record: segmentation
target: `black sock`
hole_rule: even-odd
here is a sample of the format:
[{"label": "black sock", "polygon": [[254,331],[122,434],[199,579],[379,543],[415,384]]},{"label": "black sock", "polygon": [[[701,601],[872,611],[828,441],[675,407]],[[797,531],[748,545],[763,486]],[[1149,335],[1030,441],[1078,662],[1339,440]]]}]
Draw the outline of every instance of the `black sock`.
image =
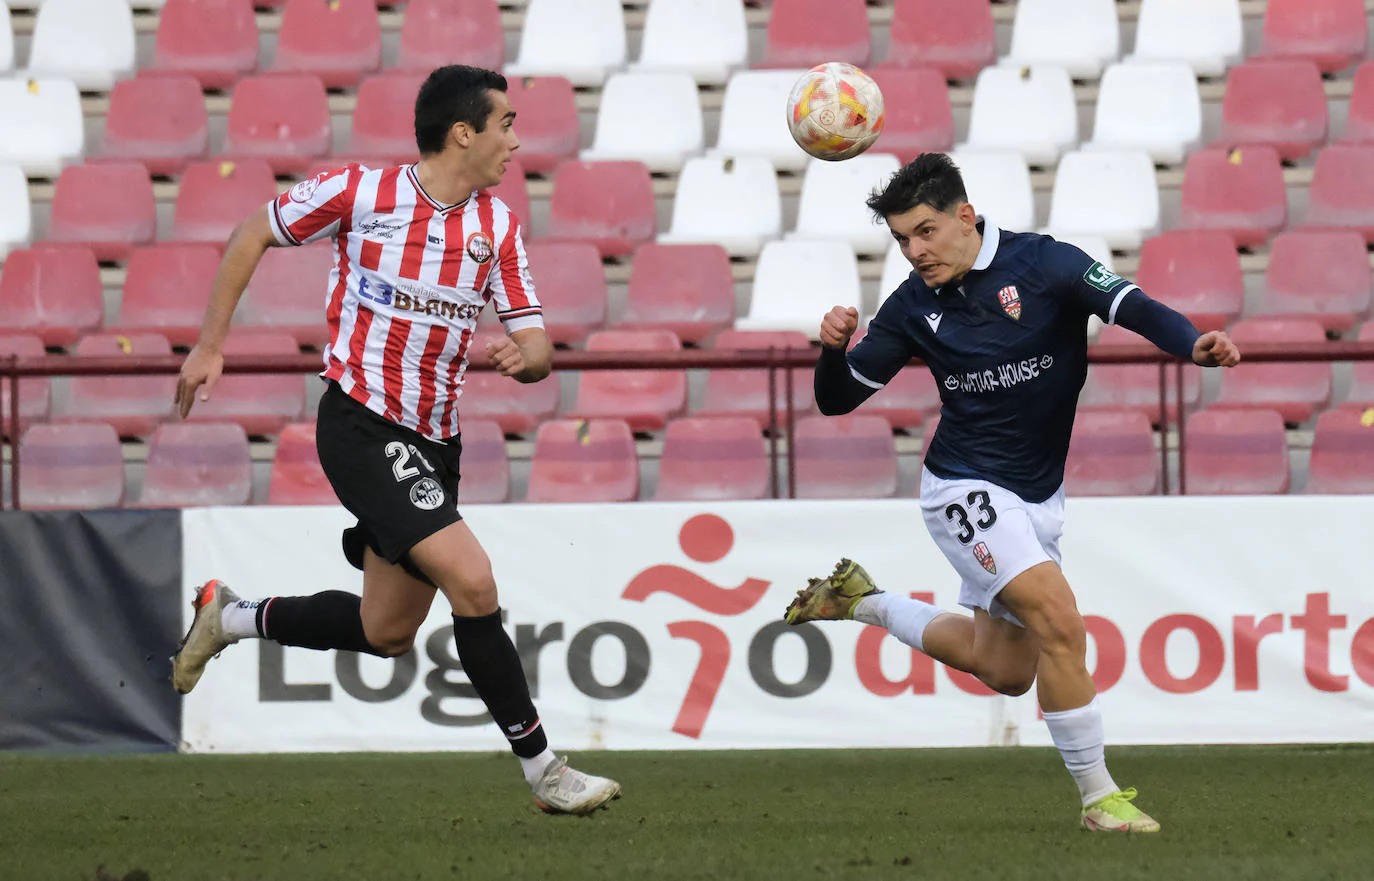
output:
[{"label": "black sock", "polygon": [[263,637],[287,645],[322,650],[334,649],[381,655],[368,641],[364,633],[360,612],[361,597],[345,591],[330,590],[309,596],[275,597],[261,603],[257,610],[257,629]]},{"label": "black sock", "polygon": [[471,683],[508,740],[514,753],[521,758],[535,758],[548,748],[547,739],[530,696],[523,669],[514,645],[504,628],[499,610],[489,615],[477,617],[453,616],[455,640],[460,661]]}]

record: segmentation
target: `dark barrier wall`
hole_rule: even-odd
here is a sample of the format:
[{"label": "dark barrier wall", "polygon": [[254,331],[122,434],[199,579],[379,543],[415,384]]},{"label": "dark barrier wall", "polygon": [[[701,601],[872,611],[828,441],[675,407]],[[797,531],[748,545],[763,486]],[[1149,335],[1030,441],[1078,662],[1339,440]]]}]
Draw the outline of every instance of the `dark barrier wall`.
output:
[{"label": "dark barrier wall", "polygon": [[180,699],[169,685],[170,658],[181,635],[181,523],[179,510],[157,511],[41,512],[0,512],[0,749],[87,751],[160,751],[176,749],[180,728]]}]

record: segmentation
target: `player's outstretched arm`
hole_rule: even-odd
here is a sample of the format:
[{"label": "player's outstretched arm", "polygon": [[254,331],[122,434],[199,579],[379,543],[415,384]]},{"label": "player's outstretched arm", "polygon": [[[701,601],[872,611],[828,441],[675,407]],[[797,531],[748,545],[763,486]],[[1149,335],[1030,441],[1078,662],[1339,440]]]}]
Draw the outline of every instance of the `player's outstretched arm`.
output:
[{"label": "player's outstretched arm", "polygon": [[1239,348],[1224,331],[1212,331],[1200,335],[1193,346],[1193,362],[1205,367],[1234,367],[1242,360]]},{"label": "player's outstretched arm", "polygon": [[553,346],[544,329],[535,327],[513,331],[508,337],[487,345],[486,354],[501,375],[511,377],[523,383],[539,382],[550,374]]},{"label": "player's outstretched arm", "polygon": [[852,307],[836,306],[823,318],[818,337],[822,344],[821,355],[816,364],[814,376],[814,392],[818,408],[823,415],[842,415],[851,412],[875,392],[876,388],[867,386],[854,378],[850,369],[846,353],[849,341],[858,328],[858,310]]}]

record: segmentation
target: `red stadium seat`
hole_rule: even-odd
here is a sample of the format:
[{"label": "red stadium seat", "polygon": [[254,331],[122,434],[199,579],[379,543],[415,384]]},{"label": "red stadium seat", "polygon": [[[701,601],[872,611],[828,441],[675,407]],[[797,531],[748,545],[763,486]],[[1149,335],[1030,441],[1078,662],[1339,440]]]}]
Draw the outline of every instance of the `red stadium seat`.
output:
[{"label": "red stadium seat", "polygon": [[1186,162],[1181,190],[1179,227],[1187,229],[1208,229],[1226,232],[1233,237],[1239,247],[1253,247],[1264,243],[1270,235],[1283,228],[1287,218],[1287,193],[1278,153],[1269,146],[1250,146],[1229,151],[1218,148],[1200,150],[1191,154]]},{"label": "red stadium seat", "polygon": [[223,155],[231,160],[255,159],[267,161],[276,175],[292,175],[304,172],[313,158],[329,152],[332,141],[332,124],[325,87],[320,79],[310,74],[274,73],[245,77],[236,84],[227,121],[227,132]]},{"label": "red stadium seat", "polygon": [[861,67],[869,66],[872,48],[867,10],[864,0],[774,0],[768,23],[763,58],[755,67],[805,69],[829,61],[845,62]]},{"label": "red stadium seat", "polygon": [[577,156],[581,141],[580,128],[575,93],[571,82],[563,76],[508,78],[508,98],[517,114],[516,131],[521,141],[517,157],[529,174],[551,175],[561,161]]},{"label": "red stadium seat", "polygon": [[250,501],[252,482],[252,464],[247,439],[241,427],[235,424],[213,423],[189,424],[170,423],[158,426],[151,441],[141,495],[137,507],[146,508],[160,507],[175,508],[217,505],[246,505]]},{"label": "red stadium seat", "polygon": [[[475,419],[496,422],[504,433],[523,436],[534,432],[541,423],[553,418],[558,409],[560,398],[560,380],[556,372],[538,383],[526,384],[501,375],[494,371],[477,371],[469,369],[465,374],[463,388],[458,404],[461,420]],[[479,329],[469,349],[469,358],[475,362],[485,362],[486,343],[506,337],[503,329]]]},{"label": "red stadium seat", "polygon": [[270,165],[262,159],[245,159],[238,161],[225,160],[191,163],[182,176],[175,204],[171,239],[179,241],[211,242],[222,247],[235,227],[260,207],[278,195],[275,177]]},{"label": "red stadium seat", "polygon": [[119,508],[125,500],[125,472],[120,440],[114,429],[108,424],[61,425],[40,423],[30,427],[20,442],[20,504],[24,509],[37,510]]},{"label": "red stadium seat", "polygon": [[12,251],[7,257],[0,273],[0,332],[35,334],[41,338],[45,346],[68,348],[83,334],[99,329],[104,323],[103,289],[98,262],[89,247],[41,245],[33,248]]},{"label": "red stadium seat", "polygon": [[1088,411],[1079,412],[1075,421],[1065,472],[1065,491],[1068,496],[1137,496],[1157,493],[1160,488],[1160,464],[1149,420],[1142,414],[1130,411]]},{"label": "red stadium seat", "polygon": [[[858,408],[857,413],[880,416],[887,420],[893,429],[910,429],[918,427],[929,417],[937,418],[940,406],[939,391],[934,378],[926,366],[909,366],[904,368],[891,380]],[[850,347],[858,343],[866,333],[866,328],[861,328],[851,339]]]},{"label": "red stadium seat", "polygon": [[1357,67],[1348,106],[1348,114],[1344,133],[1340,140],[1344,142],[1367,144],[1374,144],[1374,62],[1366,62]]},{"label": "red stadium seat", "polygon": [[617,257],[629,255],[640,245],[652,241],[658,228],[652,181],[648,169],[643,163],[632,161],[585,162],[567,161],[557,168],[549,210],[548,237],[554,239],[590,241],[597,245],[602,257]]},{"label": "red stadium seat", "polygon": [[613,419],[597,419],[587,422],[580,420],[560,420],[543,423],[538,430],[525,501],[532,503],[594,503],[635,501],[639,491],[639,466],[633,437],[629,426],[624,421]]},{"label": "red stadium seat", "polygon": [[1364,238],[1354,230],[1299,230],[1279,234],[1271,244],[1264,289],[1254,315],[1314,318],[1328,331],[1345,331],[1368,314],[1371,302],[1371,277],[1369,259]]},{"label": "red stadium seat", "polygon": [[[193,422],[235,422],[249,435],[275,435],[287,424],[301,418],[305,403],[305,382],[302,374],[226,374],[220,379],[208,401],[196,401],[189,418]],[[225,341],[223,351],[226,357],[265,355],[291,356],[299,354],[300,350],[295,340],[289,333],[267,329],[235,328]]]},{"label": "red stadium seat", "polygon": [[1309,61],[1276,59],[1245,62],[1229,70],[1222,108],[1222,127],[1220,145],[1226,148],[1250,145],[1267,145],[1276,148],[1282,160],[1295,160],[1303,157],[1326,141],[1328,126],[1327,100],[1320,71]]},{"label": "red stadium seat", "polygon": [[210,245],[188,244],[163,244],[136,250],[129,261],[118,318],[113,327],[123,333],[148,332],[163,335],[173,346],[188,346],[196,342],[220,259],[219,251]]},{"label": "red stadium seat", "polygon": [[[1152,364],[1126,364],[1120,365],[1094,364],[1089,367],[1088,377],[1080,397],[1080,409],[1128,410],[1142,414],[1153,423],[1159,423],[1159,366]],[[1118,326],[1107,326],[1102,329],[1095,346],[1149,345],[1148,341],[1136,334]],[[1195,408],[1199,400],[1201,384],[1200,368],[1184,367],[1184,391],[1185,409]],[[1171,365],[1167,370],[1167,387],[1166,412],[1170,420],[1177,419],[1177,408],[1174,369]]]},{"label": "red stadium seat", "polygon": [[698,344],[717,331],[730,327],[735,317],[736,301],[733,276],[727,251],[717,244],[683,245],[650,243],[642,246],[635,252],[629,280],[626,312],[615,329],[628,330],[671,330],[685,343]]},{"label": "red stadium seat", "polygon": [[[770,426],[770,412],[767,369],[721,369],[708,370],[703,397],[693,416],[748,416],[763,430]],[[721,332],[711,343],[712,349],[763,352],[772,347],[780,356],[787,347],[802,352],[811,352],[811,344],[805,333],[798,331],[727,330]],[[793,374],[793,413],[798,417],[810,413],[815,402],[811,370],[796,369]],[[779,370],[776,375],[775,400],[777,404],[779,430],[783,428],[786,404],[785,371]]]},{"label": "red stadium seat", "polygon": [[409,0],[400,33],[398,68],[426,75],[434,69],[448,64],[461,63],[499,71],[505,63],[505,37],[498,3],[494,0]]},{"label": "red stadium seat", "polygon": [[886,62],[902,66],[928,66],[937,68],[949,79],[972,79],[984,67],[995,62],[997,51],[996,37],[991,7],[987,0],[895,0]]},{"label": "red stadium seat", "polygon": [[753,500],[766,498],[771,484],[769,474],[770,460],[757,424],[751,419],[734,417],[704,418],[691,417],[672,420],[667,427],[654,497],[655,501],[696,501]]},{"label": "red stadium seat", "polygon": [[150,68],[161,71],[173,71],[192,75],[205,89],[228,89],[240,77],[256,69],[259,55],[259,37],[252,0],[166,0],[159,14],[156,38]]},{"label": "red stadium seat", "polygon": [[200,83],[190,75],[170,74],[141,75],[116,82],[111,91],[99,153],[104,158],[141,162],[152,176],[179,175],[189,162],[203,158],[208,150],[208,114]]},{"label": "red stadium seat", "polygon": [[608,297],[605,277],[599,254],[595,246],[585,242],[557,242],[537,241],[525,245],[529,266],[534,279],[536,294],[542,306],[545,325],[551,340],[556,344],[574,344],[583,342],[589,333],[604,326],[607,317]]},{"label": "red stadium seat", "polygon": [[374,0],[288,0],[283,11],[272,71],[310,73],[319,77],[327,88],[344,88],[356,86],[362,77],[379,69],[381,61],[380,25]]},{"label": "red stadium seat", "polygon": [[[1286,423],[1299,424],[1307,421],[1331,400],[1333,373],[1331,363],[1273,363],[1251,363],[1243,369],[1222,371],[1219,396],[1212,406],[1222,409],[1247,409],[1270,408],[1278,410]],[[1277,343],[1324,344],[1326,336],[1321,324],[1313,319],[1251,318],[1239,322],[1229,333],[1240,348],[1243,356],[1247,345]]]},{"label": "red stadium seat", "polygon": [[[686,372],[680,369],[666,370],[601,370],[584,372],[580,377],[575,404],[568,416],[580,419],[612,419],[625,421],[634,432],[661,431],[669,419],[681,414],[686,404]],[[681,349],[680,339],[669,331],[631,331],[606,330],[593,333],[587,339],[586,350],[606,352],[635,351],[675,352]]]},{"label": "red stadium seat", "polygon": [[139,163],[122,161],[71,165],[64,168],[57,179],[51,210],[48,240],[57,243],[84,245],[90,248],[99,261],[124,261],[135,246],[154,241],[157,229],[156,203],[148,170]]},{"label": "red stadium seat", "polygon": [[1360,0],[1270,0],[1265,7],[1260,54],[1312,60],[1326,73],[1337,72],[1364,56],[1368,32],[1365,4]]},{"label": "red stadium seat", "polygon": [[[383,157],[389,164],[404,164],[416,161],[418,154],[414,126],[414,108],[419,89],[426,74],[387,72],[364,80],[358,90],[349,145],[350,155]],[[414,12],[413,4],[407,12],[407,21]]]},{"label": "red stadium seat", "polygon": [[1321,413],[1316,423],[1307,480],[1304,490],[1306,494],[1374,494],[1374,429],[1360,412],[1343,409]]},{"label": "red stadium seat", "polygon": [[1206,410],[1189,417],[1185,438],[1185,469],[1187,493],[1191,495],[1281,494],[1288,492],[1290,481],[1289,457],[1283,419],[1276,410],[1259,410],[1235,412]]},{"label": "red stadium seat", "polygon": [[466,504],[503,503],[510,499],[510,468],[505,439],[501,428],[497,422],[464,418],[461,422],[461,464],[462,476],[459,486],[459,503]]},{"label": "red stadium seat", "polygon": [[879,416],[855,414],[841,417],[808,417],[798,421],[792,447],[795,452],[796,497],[812,499],[859,498],[885,498],[894,496],[897,490],[898,464],[891,425]]},{"label": "red stadium seat", "polygon": [[[19,436],[33,422],[47,419],[50,411],[51,393],[51,380],[47,377],[24,377],[19,380],[19,422],[17,434],[10,422],[10,383],[8,377],[0,378],[0,425],[4,425],[3,434],[7,439]],[[35,358],[44,356],[46,351],[41,338],[32,334],[0,335],[0,361],[12,356],[23,358]]]},{"label": "red stadium seat", "polygon": [[871,72],[884,96],[885,122],[881,137],[881,151],[896,155],[902,163],[909,162],[922,152],[949,152],[956,141],[951,101],[944,75],[936,68],[903,68],[885,65]]},{"label": "red stadium seat", "polygon": [[330,272],[334,260],[332,243],[322,242],[298,247],[268,248],[251,279],[236,316],[240,324],[269,327],[292,334],[301,346],[323,347],[329,340],[326,310],[330,292]]},{"label": "red stadium seat", "polygon": [[1223,329],[1241,315],[1245,294],[1242,270],[1234,240],[1227,233],[1207,230],[1176,230],[1147,239],[1142,246],[1136,280],[1140,288],[1150,296],[1185,314],[1203,331]]},{"label": "red stadium seat", "polygon": [[[176,377],[171,375],[135,375],[131,376],[80,376],[69,379],[67,398],[56,419],[63,422],[80,422],[101,421],[110,423],[121,436],[145,437],[151,434],[155,426],[172,415]],[[165,337],[155,334],[129,334],[102,333],[83,337],[75,349],[75,354],[83,356],[169,356],[171,348]]]},{"label": "red stadium seat", "polygon": [[278,436],[269,483],[267,505],[331,506],[339,504],[337,498],[322,469],[316,448],[315,423],[311,421],[291,424],[284,427]]},{"label": "red stadium seat", "polygon": [[1374,244],[1374,146],[1362,144],[1336,144],[1324,148],[1317,156],[1314,173],[1308,193],[1308,211],[1304,227],[1319,227],[1353,229],[1363,235],[1367,243]]},{"label": "red stadium seat", "polygon": [[[1360,361],[1353,364],[1351,383],[1343,407],[1363,411],[1374,407],[1374,361]],[[1362,326],[1357,337],[1358,341],[1367,343],[1374,342],[1374,320]]]},{"label": "red stadium seat", "polygon": [[491,194],[502,200],[521,222],[521,234],[524,242],[529,243],[533,237],[533,231],[531,225],[531,202],[523,166],[516,158],[508,161],[501,183],[489,190]]}]

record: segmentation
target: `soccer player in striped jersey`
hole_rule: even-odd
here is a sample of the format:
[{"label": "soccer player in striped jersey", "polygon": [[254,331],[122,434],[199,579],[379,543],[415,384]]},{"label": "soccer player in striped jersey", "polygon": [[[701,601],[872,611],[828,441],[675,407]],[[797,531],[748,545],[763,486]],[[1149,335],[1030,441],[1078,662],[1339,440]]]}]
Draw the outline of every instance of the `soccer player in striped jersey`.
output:
[{"label": "soccer player in striped jersey", "polygon": [[619,783],[572,769],[550,750],[515,647],[503,627],[491,560],[456,508],[461,440],[458,400],[479,312],[491,301],[508,335],[483,353],[503,375],[523,383],[539,382],[550,374],[552,351],[525,255],[519,219],[487,189],[499,183],[518,144],[505,77],[492,71],[457,65],[435,69],[421,87],[414,107],[419,162],[406,166],[370,170],[354,163],[302,181],[243,221],[229,238],[198,341],[182,367],[175,400],[184,419],[197,397],[208,399],[223,368],[222,346],[236,306],[266,248],[332,240],[336,260],[327,280],[326,317],[329,329],[316,433],[320,464],[342,504],[359,520],[342,535],[345,557],[364,574],[362,596],[343,591],[243,600],[214,579],[196,593],[194,619],[173,664],[173,686],[183,694],[195,688],[209,659],[242,638],[265,638],[287,645],[395,656],[407,653],[439,590],[451,605],[455,639],[462,668],[518,758],[539,806],[548,812],[586,814],[619,796]]}]

